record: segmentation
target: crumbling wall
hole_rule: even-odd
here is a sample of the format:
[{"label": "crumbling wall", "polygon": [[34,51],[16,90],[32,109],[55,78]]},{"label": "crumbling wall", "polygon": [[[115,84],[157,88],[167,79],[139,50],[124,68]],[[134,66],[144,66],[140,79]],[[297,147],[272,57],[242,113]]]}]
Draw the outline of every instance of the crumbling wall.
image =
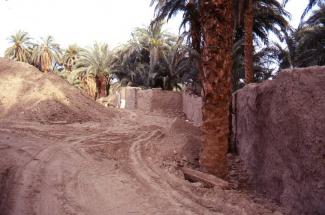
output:
[{"label": "crumbling wall", "polygon": [[131,87],[122,87],[116,97],[120,98],[118,102],[121,103],[114,106],[131,110],[140,110],[147,113],[154,113],[172,115],[186,115],[186,118],[195,124],[200,125],[202,124],[202,98],[198,96],[190,94],[186,92],[181,93],[177,92],[170,91],[166,91],[159,89],[152,89],[142,90],[141,88]]},{"label": "crumbling wall", "polygon": [[188,92],[183,92],[182,98],[183,102],[183,111],[186,116],[187,119],[195,123],[196,124],[201,125],[202,123],[202,97],[197,96],[192,94],[186,93]]},{"label": "crumbling wall", "polygon": [[154,89],[142,90],[138,88],[131,87],[121,88],[120,92],[122,105],[119,107],[134,110],[136,109],[145,112],[150,113],[154,113],[172,115],[179,115],[183,113],[182,108],[182,94],[178,92],[168,91],[164,91],[160,89]]},{"label": "crumbling wall", "polygon": [[236,116],[233,127],[239,155],[250,177],[250,181],[258,191],[288,207],[291,214],[325,214],[325,113],[325,67],[314,67],[303,69],[295,69],[291,71],[282,71],[274,81],[267,81],[261,84],[251,84],[236,93],[233,106]]},{"label": "crumbling wall", "polygon": [[137,109],[146,112],[152,112],[152,108],[151,105],[153,94],[153,90],[151,89],[147,90],[139,90],[137,93]]},{"label": "crumbling wall", "polygon": [[183,114],[182,105],[182,95],[180,92],[168,91],[157,89],[153,89],[153,95],[151,101],[151,111],[153,112],[160,113],[164,113],[168,115],[181,115]]},{"label": "crumbling wall", "polygon": [[125,99],[126,103],[125,104],[125,108],[131,110],[135,110],[137,107],[137,94],[140,89],[141,91],[141,88],[131,87],[126,87],[125,90]]}]

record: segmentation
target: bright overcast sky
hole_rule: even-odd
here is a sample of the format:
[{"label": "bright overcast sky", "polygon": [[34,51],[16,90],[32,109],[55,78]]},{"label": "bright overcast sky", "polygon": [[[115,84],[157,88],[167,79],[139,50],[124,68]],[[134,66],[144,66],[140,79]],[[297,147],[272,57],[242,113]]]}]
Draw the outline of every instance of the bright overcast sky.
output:
[{"label": "bright overcast sky", "polygon": [[[0,0],[0,56],[2,56],[5,49],[8,45],[8,36],[20,30],[27,31],[35,39],[49,35],[54,36],[55,40],[63,47],[75,43],[81,46],[86,46],[91,45],[94,41],[107,42],[111,47],[115,47],[120,44],[126,41],[130,38],[130,34],[134,28],[149,24],[153,16],[153,8],[149,7],[150,0]],[[292,22],[293,26],[297,26],[299,22],[303,9],[307,4],[307,0],[291,0],[287,7],[292,16]],[[166,29],[173,33],[177,34],[180,20],[179,17],[167,23]]]}]

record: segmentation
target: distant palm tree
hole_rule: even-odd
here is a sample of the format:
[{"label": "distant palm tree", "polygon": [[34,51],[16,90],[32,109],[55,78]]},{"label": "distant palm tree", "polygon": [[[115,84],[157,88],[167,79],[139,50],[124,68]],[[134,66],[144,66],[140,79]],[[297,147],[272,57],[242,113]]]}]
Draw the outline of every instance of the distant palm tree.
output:
[{"label": "distant palm tree", "polygon": [[72,71],[74,66],[76,65],[76,61],[78,60],[81,49],[81,48],[76,45],[70,45],[65,51],[62,57],[62,62],[64,67],[66,71],[70,72]]},{"label": "distant palm tree", "polygon": [[159,75],[162,80],[163,85],[163,89],[171,90],[176,89],[180,89],[178,84],[185,80],[186,77],[185,74],[192,73],[198,74],[198,69],[196,66],[198,61],[200,61],[200,55],[190,47],[183,44],[183,40],[181,37],[178,42],[174,46],[170,46],[163,56],[162,64],[164,68]]},{"label": "distant palm tree", "polygon": [[278,56],[280,63],[280,69],[298,67],[305,67],[319,65],[325,65],[325,4],[320,4],[318,9],[314,10],[310,17],[304,22],[302,22],[298,29],[288,34],[286,38],[287,46],[285,49],[278,45]]},{"label": "distant palm tree", "polygon": [[39,44],[35,44],[33,48],[33,52],[31,58],[31,60],[32,64],[42,71],[46,73],[47,73],[53,70],[52,68],[55,64],[60,62],[61,60],[61,51],[60,46],[56,43],[54,43],[54,40],[52,36],[49,36],[44,39],[41,40],[43,41]]},{"label": "distant palm tree", "polygon": [[[269,33],[271,32],[281,40],[285,39],[287,31],[291,30],[288,20],[290,15],[277,0],[255,0],[253,3],[253,13],[251,14],[252,10],[247,15],[247,9],[249,1],[247,0],[242,1],[238,0],[233,0],[233,4],[235,31],[234,61],[233,68],[233,89],[236,90],[243,86],[243,80],[247,83],[260,81],[260,77],[268,77],[260,74],[261,70],[257,67],[258,63],[256,61],[256,54],[260,55],[262,52],[256,53],[255,51],[255,47],[261,47],[264,45],[269,46]],[[252,21],[250,19],[252,14],[253,14],[253,27],[250,22],[248,27],[247,25],[246,20]],[[252,26],[252,34],[249,33],[251,28]],[[269,59],[273,61],[277,59]]]},{"label": "distant palm tree", "polygon": [[149,52],[150,62],[150,66],[148,78],[147,82],[149,87],[154,85],[153,80],[159,66],[159,62],[164,52],[171,46],[175,45],[178,38],[162,30],[163,22],[157,22],[147,28],[137,28],[133,34],[134,40],[138,41],[138,43],[141,47]]},{"label": "distant palm tree", "polygon": [[[268,42],[268,36],[269,32],[272,32],[278,37],[282,40],[284,33],[290,28],[289,24],[287,20],[290,17],[288,12],[284,10],[283,6],[276,0],[233,0],[234,11],[235,19],[235,26],[238,36],[238,31],[243,32],[244,36],[244,51],[245,83],[248,84],[254,82],[254,70],[253,63],[254,53],[253,38],[256,43],[261,41],[267,44]],[[241,37],[243,33],[239,33],[239,37]],[[238,40],[242,38],[236,38]]]},{"label": "distant palm tree", "polygon": [[9,40],[13,45],[5,50],[5,57],[18,61],[24,62],[28,63],[30,59],[31,55],[31,38],[29,37],[27,32],[21,31],[19,31],[15,34],[10,36]]},{"label": "distant palm tree", "polygon": [[109,91],[109,81],[108,81],[110,73],[110,67],[113,55],[109,48],[107,44],[103,44],[95,43],[91,49],[87,49],[80,51],[79,57],[76,63],[75,67],[77,68],[73,71],[74,79],[79,79],[79,81],[87,87],[87,85],[92,85],[88,90],[91,95],[96,99],[100,97],[107,96]]},{"label": "distant palm tree", "polygon": [[132,85],[149,87],[148,79],[150,67],[150,60],[149,51],[145,48],[143,46],[133,34],[133,38],[125,44],[117,48],[114,52],[112,63],[110,67],[113,73],[119,80],[123,82],[122,85],[130,84]]},{"label": "distant palm tree", "polygon": [[199,53],[201,53],[202,33],[200,18],[200,0],[152,0],[151,5],[155,5],[155,17],[154,22],[160,22],[164,19],[167,19],[167,21],[174,16],[179,13],[183,13],[183,19],[180,27],[186,29],[187,25],[189,28],[189,32],[185,32],[189,35],[191,47]]},{"label": "distant palm tree", "polygon": [[[177,14],[182,14],[182,21],[180,25],[180,29],[183,29],[182,37],[187,38],[187,42],[190,47],[198,53],[196,54],[201,54],[203,43],[203,34],[201,21],[200,8],[201,0],[152,0],[151,5],[155,5],[155,18],[153,23],[162,21],[162,20],[166,19],[167,21]],[[200,60],[195,62],[197,63],[194,66],[195,70],[190,70],[193,71],[188,73],[183,77],[191,77],[191,84],[196,94],[201,95],[201,80],[203,75],[202,72],[202,65]]]}]

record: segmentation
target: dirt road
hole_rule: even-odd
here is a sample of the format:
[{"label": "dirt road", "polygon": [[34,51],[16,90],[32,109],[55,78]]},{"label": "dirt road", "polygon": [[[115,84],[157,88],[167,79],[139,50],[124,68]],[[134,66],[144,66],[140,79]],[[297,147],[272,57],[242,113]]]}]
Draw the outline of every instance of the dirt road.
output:
[{"label": "dirt road", "polygon": [[[173,163],[173,157],[181,147],[175,145],[184,145],[178,140],[186,141],[185,134],[169,131],[175,122],[175,118],[152,117],[125,112],[125,119],[120,119],[106,124],[96,123],[44,125],[36,123],[19,122],[21,123],[0,122],[0,157],[1,167],[0,208],[1,214],[126,214],[272,214],[272,212],[257,204],[244,195],[233,191],[226,191],[199,187],[184,180]],[[156,152],[163,144],[169,144],[164,151]],[[172,136],[174,143],[169,142]]]}]

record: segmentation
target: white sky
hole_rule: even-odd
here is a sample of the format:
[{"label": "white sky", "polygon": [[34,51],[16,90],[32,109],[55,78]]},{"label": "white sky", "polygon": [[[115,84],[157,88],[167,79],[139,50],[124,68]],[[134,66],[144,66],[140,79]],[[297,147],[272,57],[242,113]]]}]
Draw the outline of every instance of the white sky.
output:
[{"label": "white sky", "polygon": [[[153,12],[154,8],[149,8],[150,0],[0,0],[0,56],[2,56],[5,49],[9,46],[7,38],[19,30],[26,31],[35,39],[49,35],[53,35],[55,39],[63,48],[75,43],[81,46],[86,46],[91,45],[95,41],[108,43],[112,48],[126,41],[130,38],[130,34],[134,28],[149,24],[153,16]],[[302,12],[306,5],[308,0],[291,0],[287,7],[292,14],[292,22],[293,26],[298,26]],[[169,22],[165,29],[177,34],[180,21],[180,16]]]}]

